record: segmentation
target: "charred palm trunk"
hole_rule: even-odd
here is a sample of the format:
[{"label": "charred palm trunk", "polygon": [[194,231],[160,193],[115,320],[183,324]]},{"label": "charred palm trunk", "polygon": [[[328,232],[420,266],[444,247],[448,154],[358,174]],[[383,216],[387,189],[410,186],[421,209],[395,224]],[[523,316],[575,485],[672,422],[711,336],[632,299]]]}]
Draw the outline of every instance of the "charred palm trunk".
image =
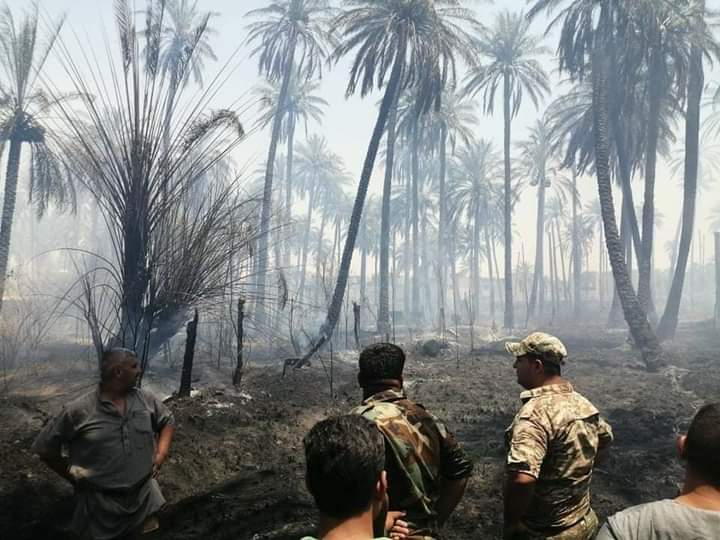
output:
[{"label": "charred palm trunk", "polygon": [[664,75],[660,46],[658,42],[652,49],[650,60],[649,85],[649,113],[646,137],[647,141],[645,172],[645,181],[642,223],[642,237],[641,252],[638,265],[638,299],[643,309],[652,320],[655,316],[651,301],[651,290],[652,258],[654,238],[654,197],[655,187],[660,108],[662,98],[661,89],[664,85],[663,79]]},{"label": "charred palm trunk", "polygon": [[446,168],[447,162],[446,158],[447,146],[447,128],[443,124],[441,132],[439,155],[440,162],[439,181],[439,205],[438,228],[438,260],[437,264],[438,272],[438,306],[440,326],[440,332],[444,337],[445,325],[445,280],[446,244],[447,240],[445,231],[446,225]]},{"label": "charred palm trunk", "polygon": [[[286,168],[285,217],[285,226],[289,226],[292,222],[292,206],[293,202],[292,198],[293,192],[293,167],[294,141],[295,125],[294,121],[290,121],[288,126],[287,145]],[[283,266],[288,267],[290,264],[290,244],[289,240],[290,234],[285,235],[284,256]]]},{"label": "charred palm trunk", "polygon": [[392,187],[397,114],[397,99],[391,108],[389,115],[387,134],[387,145],[385,171],[383,187],[381,215],[380,258],[380,285],[378,313],[378,333],[385,336],[389,330],[389,260],[390,228],[390,206]]},{"label": "charred palm trunk", "polygon": [[649,324],[635,293],[626,264],[615,217],[609,159],[608,116],[608,88],[607,69],[601,43],[597,42],[594,54],[592,68],[593,96],[593,127],[596,173],[607,249],[618,293],[631,334],[637,347],[642,351],[643,359],[649,367],[655,364],[661,351],[659,343]]},{"label": "charred palm trunk", "polygon": [[579,197],[577,191],[577,175],[574,165],[572,171],[573,198],[572,201],[572,248],[573,270],[573,314],[576,321],[581,317],[582,313],[581,283],[582,277],[582,252],[580,244],[579,231]]},{"label": "charred palm trunk", "polygon": [[[546,190],[544,177],[539,180],[538,186],[536,228],[536,243],[535,260],[531,293],[528,307],[527,322],[533,318],[537,304],[542,305],[542,292],[544,276],[544,226],[545,220],[544,213]],[[541,300],[538,301],[539,295]]]},{"label": "charred palm trunk", "polygon": [[297,40],[297,36],[293,32],[288,45],[288,53],[276,111],[274,116],[265,174],[260,222],[260,230],[258,252],[258,264],[257,287],[258,302],[256,312],[256,322],[259,327],[264,326],[266,317],[265,294],[265,287],[268,265],[268,242],[270,219],[272,208],[272,195],[275,161],[281,130],[282,122],[285,112],[288,92],[293,70],[293,63]]},{"label": "charred palm trunk", "polygon": [[403,33],[400,39],[392,70],[379,111],[364,163],[351,217],[337,280],[326,319],[321,328],[318,336],[310,349],[299,363],[303,364],[331,337],[338,320],[347,282],[354,249],[369,183],[378,149],[392,105],[396,101],[402,76],[403,66],[405,60],[407,39]]},{"label": "charred palm trunk", "polygon": [[416,120],[413,129],[412,139],[411,178],[412,202],[411,218],[412,222],[412,317],[416,321],[420,313],[419,284],[419,247],[418,242],[419,230],[419,192],[419,135],[418,124],[419,120]]},{"label": "charred palm trunk", "polygon": [[316,185],[313,184],[308,201],[308,210],[306,219],[305,228],[302,251],[300,265],[300,279],[298,289],[300,304],[303,301],[305,285],[307,261],[307,257],[309,246],[309,241],[313,210],[314,209]]},{"label": "charred palm trunk", "polygon": [[[694,225],[697,188],[699,149],[700,107],[704,82],[704,74],[702,56],[702,50],[694,44],[691,50],[690,68],[688,73],[687,90],[687,102],[685,138],[686,143],[683,196],[682,229],[677,262],[666,306],[658,327],[658,334],[661,339],[670,339],[674,337],[678,322],[678,317]],[[705,2],[700,2],[703,14]]]},{"label": "charred palm trunk", "polygon": [[0,223],[0,309],[1,309],[6,286],[6,281],[12,230],[17,192],[17,183],[21,156],[22,142],[18,136],[14,136],[10,138],[10,147],[8,156],[3,203],[3,211]]},{"label": "charred palm trunk", "polygon": [[504,223],[505,255],[504,259],[505,267],[505,279],[504,288],[505,292],[504,305],[504,327],[511,330],[514,326],[514,313],[512,279],[512,218],[511,195],[511,169],[510,156],[511,134],[511,98],[510,75],[506,72],[504,76]]}]

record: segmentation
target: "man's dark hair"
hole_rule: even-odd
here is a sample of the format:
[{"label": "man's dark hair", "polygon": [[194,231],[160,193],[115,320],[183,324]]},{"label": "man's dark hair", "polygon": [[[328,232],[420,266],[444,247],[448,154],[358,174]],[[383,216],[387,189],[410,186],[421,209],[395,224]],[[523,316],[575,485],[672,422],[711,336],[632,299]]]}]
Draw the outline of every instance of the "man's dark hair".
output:
[{"label": "man's dark hair", "polygon": [[561,364],[553,358],[549,358],[544,355],[533,353],[528,353],[529,357],[534,360],[539,360],[542,364],[545,375],[549,377],[554,376],[561,376]]},{"label": "man's dark hair", "polygon": [[359,415],[345,415],[324,420],[316,424],[304,438],[306,462],[306,482],[320,512],[335,519],[345,519],[361,514],[370,507],[375,487],[384,468],[385,456],[384,440],[382,435],[373,423]]},{"label": "man's dark hair", "polygon": [[684,456],[692,470],[715,487],[720,487],[720,403],[713,403],[704,406],[697,412],[692,421],[687,434]]},{"label": "man's dark hair", "polygon": [[398,380],[402,378],[405,360],[405,355],[402,349],[396,345],[389,343],[377,343],[367,347],[360,353],[359,360],[359,365],[360,377],[362,381],[377,381],[389,379],[394,379]]}]

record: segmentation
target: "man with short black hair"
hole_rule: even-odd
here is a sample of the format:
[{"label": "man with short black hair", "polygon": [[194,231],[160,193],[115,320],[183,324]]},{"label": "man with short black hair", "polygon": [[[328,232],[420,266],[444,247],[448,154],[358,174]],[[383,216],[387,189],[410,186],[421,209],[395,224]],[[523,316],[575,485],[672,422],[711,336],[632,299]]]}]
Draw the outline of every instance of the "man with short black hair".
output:
[{"label": "man with short black hair", "polygon": [[679,457],[685,462],[685,477],[681,494],[673,500],[666,499],[629,508],[610,517],[599,533],[597,540],[691,540],[720,538],[720,402],[703,406],[695,415],[686,436],[680,436],[677,441]]},{"label": "man with short black hair", "polygon": [[48,466],[74,486],[78,500],[70,529],[84,540],[123,540],[136,538],[141,534],[157,528],[155,514],[165,502],[155,478],[167,456],[174,431],[174,417],[163,403],[150,394],[135,387],[141,373],[137,357],[133,351],[117,348],[103,353],[100,372],[101,380],[96,389],[67,404],[59,414],[48,422],[37,437],[32,448]]},{"label": "man with short black hair", "polygon": [[[322,540],[369,540],[373,538],[373,522],[384,523],[384,517],[387,511],[387,481],[384,469],[385,453],[383,437],[372,423],[358,415],[347,415],[326,419],[316,424],[304,438],[306,462],[306,484],[319,510],[320,520],[318,537]],[[304,540],[315,540],[307,536]]]},{"label": "man with short black hair", "polygon": [[523,404],[506,433],[507,456],[504,501],[504,537],[508,539],[589,540],[595,536],[598,526],[598,520],[590,505],[589,490],[593,467],[598,453],[612,443],[612,431],[592,403],[575,391],[569,382],[560,375],[567,356],[567,351],[559,338],[537,331],[517,343],[506,343],[506,350],[515,357],[514,365],[518,383],[526,389],[520,396]]},{"label": "man with short black hair", "polygon": [[423,406],[408,399],[403,389],[404,352],[400,347],[389,343],[377,343],[366,348],[360,353],[358,381],[363,391],[363,404],[352,411],[373,421],[384,436],[386,452],[385,467],[388,479],[389,508],[393,511],[405,511],[406,516],[396,521],[394,527],[388,522],[388,529],[408,538],[438,539],[440,530],[463,496],[473,465],[453,436],[440,421],[429,413]]}]

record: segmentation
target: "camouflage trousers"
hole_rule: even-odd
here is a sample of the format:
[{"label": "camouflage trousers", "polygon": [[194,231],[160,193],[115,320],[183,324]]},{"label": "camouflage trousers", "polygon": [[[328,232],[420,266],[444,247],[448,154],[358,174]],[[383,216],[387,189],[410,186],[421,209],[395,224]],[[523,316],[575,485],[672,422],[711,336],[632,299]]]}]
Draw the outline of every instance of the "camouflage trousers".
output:
[{"label": "camouflage trousers", "polygon": [[516,533],[511,540],[592,540],[598,532],[599,526],[599,521],[592,508],[578,523],[566,529],[550,531],[539,531],[526,528]]}]

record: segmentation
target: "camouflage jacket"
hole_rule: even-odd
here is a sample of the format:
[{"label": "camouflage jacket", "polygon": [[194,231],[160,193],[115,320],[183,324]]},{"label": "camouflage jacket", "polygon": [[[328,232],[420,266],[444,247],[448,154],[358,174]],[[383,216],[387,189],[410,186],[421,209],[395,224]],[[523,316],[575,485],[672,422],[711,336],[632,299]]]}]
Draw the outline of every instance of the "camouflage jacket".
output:
[{"label": "camouflage jacket", "polygon": [[506,433],[507,460],[506,467],[508,472],[521,472],[537,478],[533,500],[523,522],[532,530],[561,529],[572,526],[584,517],[590,509],[590,497],[589,490],[593,468],[598,449],[609,445],[613,438],[610,426],[601,418],[597,409],[585,398],[574,390],[569,383],[540,387],[520,394],[523,405]]},{"label": "camouflage jacket", "polygon": [[441,478],[452,480],[465,478],[471,474],[473,465],[453,436],[440,421],[428,412],[423,406],[408,399],[402,390],[390,389],[376,394],[365,400],[361,406],[354,409],[354,413],[362,415],[375,423],[383,434],[386,442],[386,469],[388,476],[388,491],[391,510],[403,510],[407,512],[406,520],[419,529],[427,527],[432,528],[436,521],[435,505],[438,499]]}]

